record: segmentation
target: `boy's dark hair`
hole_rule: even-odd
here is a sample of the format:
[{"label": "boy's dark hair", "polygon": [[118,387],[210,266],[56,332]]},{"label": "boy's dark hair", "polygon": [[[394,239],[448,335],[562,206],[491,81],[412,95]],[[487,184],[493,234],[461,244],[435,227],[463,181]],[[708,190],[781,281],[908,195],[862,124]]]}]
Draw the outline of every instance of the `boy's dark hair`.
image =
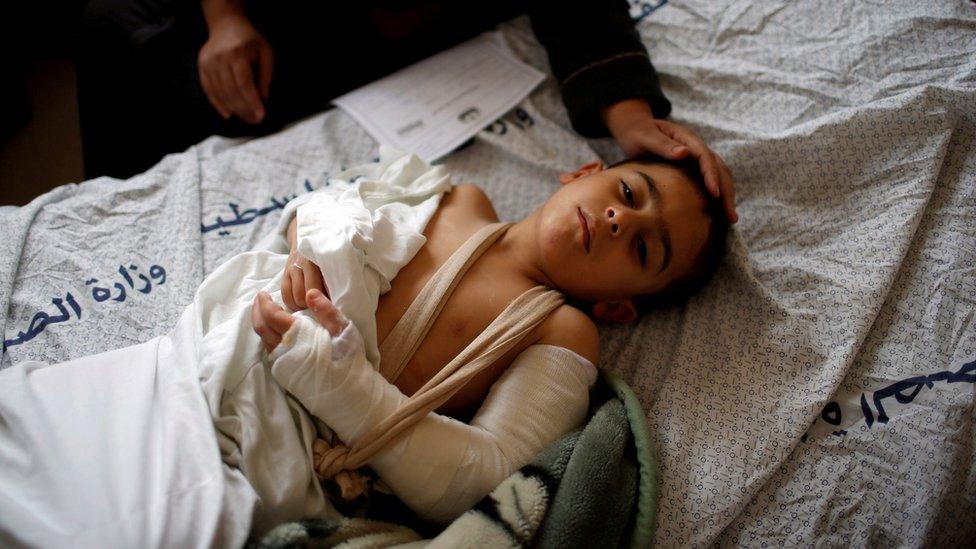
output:
[{"label": "boy's dark hair", "polygon": [[668,160],[655,155],[648,154],[629,158],[610,165],[607,169],[630,163],[647,164],[666,164],[677,168],[693,183],[703,200],[703,212],[710,220],[708,233],[696,260],[685,275],[674,280],[661,290],[655,293],[635,297],[633,301],[639,313],[643,314],[651,310],[673,306],[684,302],[701,289],[710,280],[724,257],[729,224],[720,198],[713,197],[706,187],[697,161],[693,159],[678,161]]}]

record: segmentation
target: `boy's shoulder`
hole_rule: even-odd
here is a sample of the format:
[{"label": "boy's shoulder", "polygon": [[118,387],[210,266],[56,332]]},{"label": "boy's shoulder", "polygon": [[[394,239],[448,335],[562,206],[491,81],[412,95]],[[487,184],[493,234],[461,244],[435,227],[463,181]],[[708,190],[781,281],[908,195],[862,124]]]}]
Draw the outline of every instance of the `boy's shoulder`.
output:
[{"label": "boy's shoulder", "polygon": [[541,327],[541,337],[538,343],[562,347],[572,350],[597,366],[599,360],[599,335],[598,328],[590,317],[575,307],[568,305],[562,305],[550,314]]},{"label": "boy's shoulder", "polygon": [[450,192],[443,198],[442,207],[450,208],[464,214],[468,218],[479,218],[497,222],[498,217],[489,198],[482,188],[470,183],[462,183],[454,186]]}]

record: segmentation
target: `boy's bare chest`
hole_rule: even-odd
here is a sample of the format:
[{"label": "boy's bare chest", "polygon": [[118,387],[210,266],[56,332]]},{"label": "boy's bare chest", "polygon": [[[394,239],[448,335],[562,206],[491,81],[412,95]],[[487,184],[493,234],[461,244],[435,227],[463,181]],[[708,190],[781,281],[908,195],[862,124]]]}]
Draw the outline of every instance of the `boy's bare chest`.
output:
[{"label": "boy's bare chest", "polygon": [[[404,394],[411,395],[445,366],[487,327],[515,297],[531,287],[528,283],[504,271],[504,267],[483,258],[471,267],[458,284],[418,349],[395,383]],[[378,341],[383,342],[434,273],[466,239],[478,229],[466,224],[462,229],[442,217],[435,216],[425,233],[429,241],[398,274],[391,284],[391,290],[380,298],[376,316]],[[535,339],[530,333],[520,344],[475,378],[439,410],[445,413],[458,413],[472,409],[482,402],[490,387],[517,355]]]}]

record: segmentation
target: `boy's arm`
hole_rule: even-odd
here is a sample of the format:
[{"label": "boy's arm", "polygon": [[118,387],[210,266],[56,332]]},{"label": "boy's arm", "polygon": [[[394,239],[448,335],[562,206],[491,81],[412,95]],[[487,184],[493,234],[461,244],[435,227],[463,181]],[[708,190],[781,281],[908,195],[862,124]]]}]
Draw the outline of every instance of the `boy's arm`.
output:
[{"label": "boy's arm", "polygon": [[[590,379],[586,370],[569,354],[545,345],[524,351],[495,384],[470,425],[432,412],[369,459],[369,464],[408,506],[425,518],[444,521],[455,518],[477,502],[514,471],[529,462],[542,449],[583,422],[587,410]],[[284,334],[287,350],[275,360],[271,371],[277,382],[313,414],[331,427],[342,440],[351,444],[403,404],[408,398],[373,369],[364,356],[353,323],[341,324],[334,308],[312,306],[319,323],[307,317],[297,317]]]},{"label": "boy's arm", "polygon": [[297,240],[297,224],[298,222],[297,217],[293,217],[288,225],[286,235],[286,239],[290,250],[294,250],[296,248]]}]

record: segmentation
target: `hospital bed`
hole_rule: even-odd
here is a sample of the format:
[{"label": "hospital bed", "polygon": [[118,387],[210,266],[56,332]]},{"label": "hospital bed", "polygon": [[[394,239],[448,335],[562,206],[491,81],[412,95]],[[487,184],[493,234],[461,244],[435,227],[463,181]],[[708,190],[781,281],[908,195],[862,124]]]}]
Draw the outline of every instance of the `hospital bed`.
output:
[{"label": "hospital bed", "polygon": [[[661,467],[656,543],[662,546],[749,545],[951,546],[976,539],[976,434],[976,325],[976,4],[962,0],[931,2],[776,2],[635,0],[632,12],[674,107],[672,118],[695,129],[732,166],[741,220],[730,239],[728,258],[711,285],[684,306],[653,313],[635,326],[602,328],[602,365],[628,380],[644,406]],[[332,184],[329,175],[377,156],[377,144],[344,113],[332,109],[260,140],[211,138],[126,181],[102,178],[57,188],[21,208],[0,207],[0,306],[4,347],[0,369],[28,360],[58,362],[148,340],[169,330],[203,278],[224,260],[253,246],[274,228],[284,204],[296,196]],[[471,181],[486,189],[503,220],[523,218],[558,186],[556,174],[600,157],[611,162],[620,156],[610,140],[585,140],[571,131],[551,77],[519,106],[443,161],[458,182]],[[547,72],[545,55],[524,18],[501,25],[497,39],[509,52]]]}]

